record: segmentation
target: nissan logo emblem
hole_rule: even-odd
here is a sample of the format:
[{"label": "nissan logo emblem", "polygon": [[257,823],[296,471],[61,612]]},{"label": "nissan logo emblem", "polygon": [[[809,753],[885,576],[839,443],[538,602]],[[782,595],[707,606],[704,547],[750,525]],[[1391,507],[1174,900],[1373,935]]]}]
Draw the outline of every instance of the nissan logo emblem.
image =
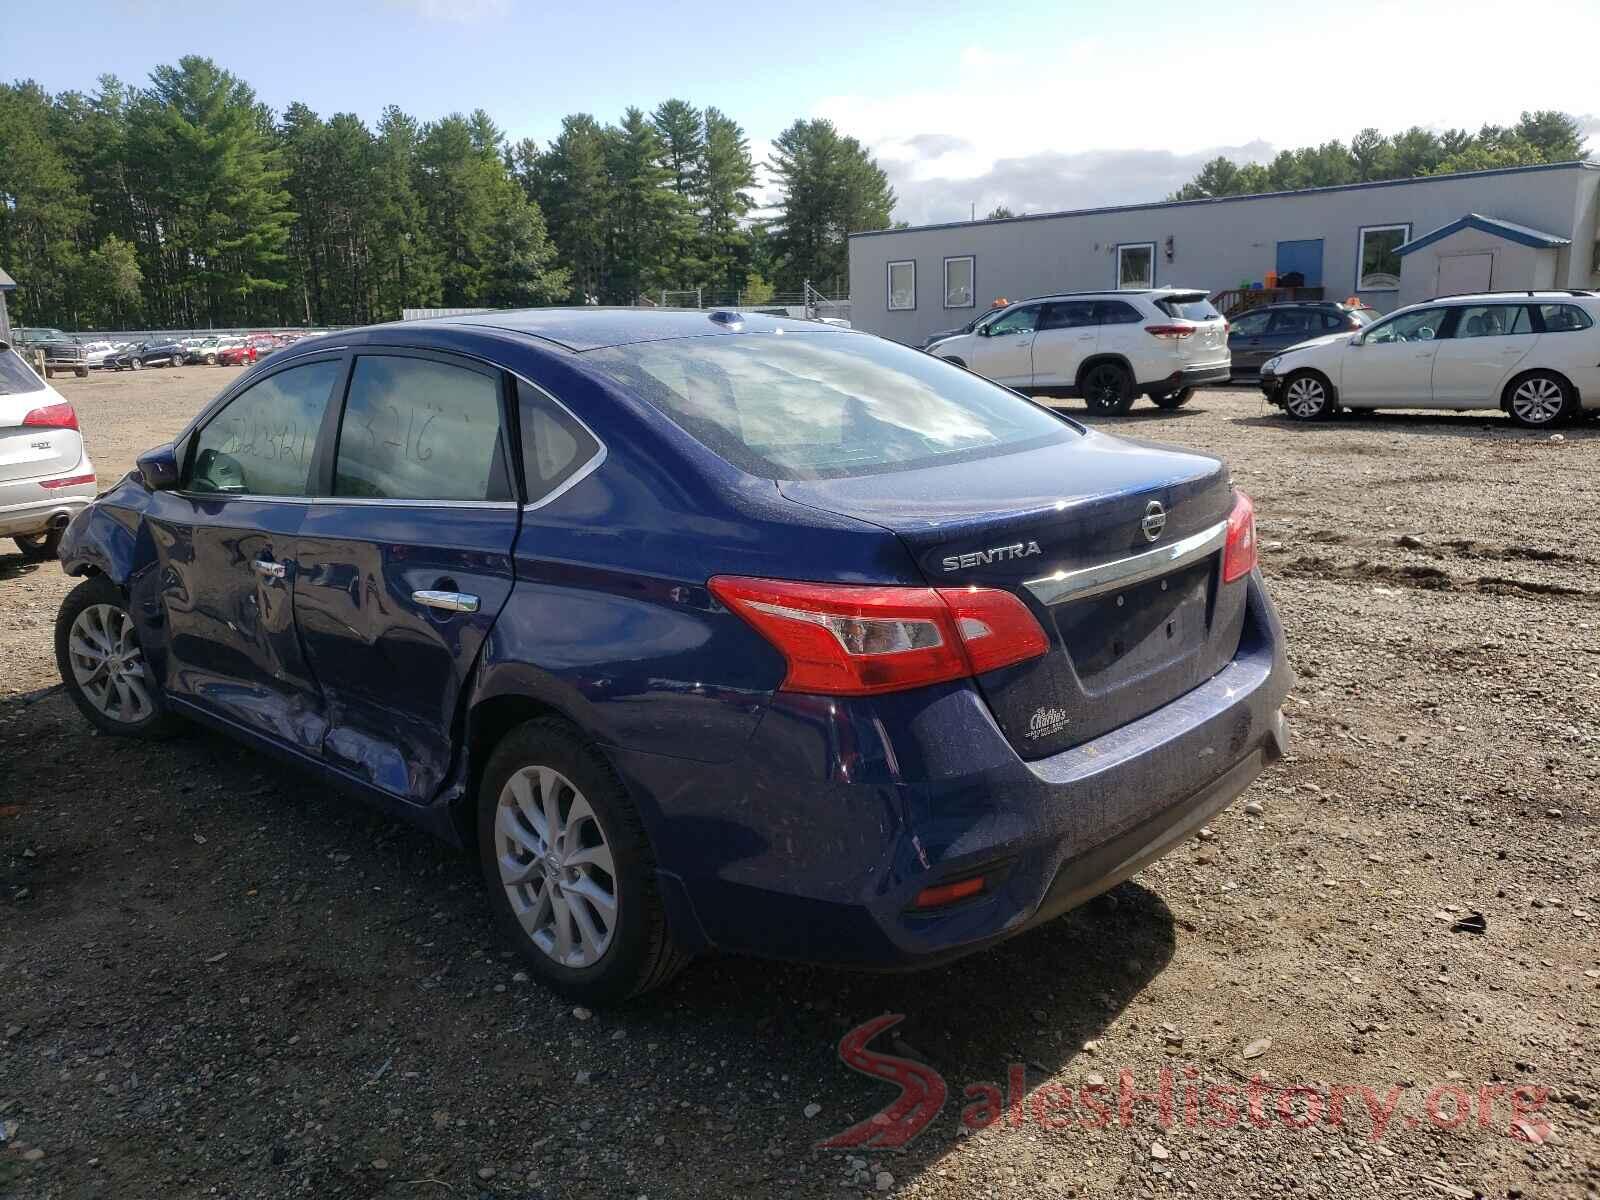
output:
[{"label": "nissan logo emblem", "polygon": [[1147,541],[1152,542],[1157,541],[1165,527],[1167,519],[1165,509],[1160,502],[1152,500],[1147,504],[1144,515],[1140,523],[1140,527]]}]

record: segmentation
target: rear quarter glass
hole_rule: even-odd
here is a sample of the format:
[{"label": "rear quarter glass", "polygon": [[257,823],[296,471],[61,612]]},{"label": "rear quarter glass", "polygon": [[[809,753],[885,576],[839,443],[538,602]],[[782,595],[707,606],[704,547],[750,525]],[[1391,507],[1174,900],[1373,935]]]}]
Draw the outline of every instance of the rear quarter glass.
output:
[{"label": "rear quarter glass", "polygon": [[1082,432],[1078,426],[1027,399],[929,355],[883,340],[852,333],[730,335],[637,343],[590,352],[585,358],[595,367],[653,405],[709,449],[748,475],[777,480],[811,480],[878,474],[991,457],[1076,439]]},{"label": "rear quarter glass", "polygon": [[8,349],[0,352],[0,397],[21,395],[33,392],[43,391],[45,387],[44,381],[39,378],[20,356]]}]

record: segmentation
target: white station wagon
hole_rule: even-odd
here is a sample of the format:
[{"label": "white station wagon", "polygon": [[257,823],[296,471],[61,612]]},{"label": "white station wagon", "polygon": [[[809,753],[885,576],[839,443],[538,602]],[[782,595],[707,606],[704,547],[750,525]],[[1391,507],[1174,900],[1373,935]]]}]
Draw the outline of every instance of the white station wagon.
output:
[{"label": "white station wagon", "polygon": [[1294,346],[1263,363],[1259,379],[1267,398],[1296,420],[1316,420],[1342,409],[1429,408],[1453,410],[1502,409],[1520,426],[1543,429],[1575,416],[1600,413],[1600,296],[1588,291],[1534,291],[1453,296],[1403,308],[1361,330],[1334,334]]}]

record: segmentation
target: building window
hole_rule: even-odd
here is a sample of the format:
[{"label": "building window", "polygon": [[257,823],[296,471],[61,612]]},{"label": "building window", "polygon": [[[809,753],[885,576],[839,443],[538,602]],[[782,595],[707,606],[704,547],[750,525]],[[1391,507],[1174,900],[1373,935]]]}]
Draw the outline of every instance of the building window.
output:
[{"label": "building window", "polygon": [[888,263],[888,307],[889,311],[914,310],[916,306],[916,263],[912,261],[899,261]]},{"label": "building window", "polygon": [[975,305],[974,282],[974,258],[970,256],[944,258],[944,308],[969,308]]},{"label": "building window", "polygon": [[1410,224],[1361,227],[1358,244],[1358,272],[1356,282],[1356,291],[1396,291],[1400,284],[1401,260],[1398,249],[1410,239]]},{"label": "building window", "polygon": [[1122,289],[1149,288],[1154,286],[1155,243],[1135,243],[1117,245],[1117,288]]}]

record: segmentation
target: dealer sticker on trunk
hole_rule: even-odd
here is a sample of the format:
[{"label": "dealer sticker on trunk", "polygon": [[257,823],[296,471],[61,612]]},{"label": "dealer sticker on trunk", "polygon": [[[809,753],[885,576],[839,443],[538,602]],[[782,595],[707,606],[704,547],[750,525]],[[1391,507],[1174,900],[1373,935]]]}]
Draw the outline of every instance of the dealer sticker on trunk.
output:
[{"label": "dealer sticker on trunk", "polygon": [[1064,709],[1052,707],[1041,707],[1034,712],[1030,718],[1026,737],[1031,740],[1049,736],[1064,730],[1069,723],[1069,717]]}]

